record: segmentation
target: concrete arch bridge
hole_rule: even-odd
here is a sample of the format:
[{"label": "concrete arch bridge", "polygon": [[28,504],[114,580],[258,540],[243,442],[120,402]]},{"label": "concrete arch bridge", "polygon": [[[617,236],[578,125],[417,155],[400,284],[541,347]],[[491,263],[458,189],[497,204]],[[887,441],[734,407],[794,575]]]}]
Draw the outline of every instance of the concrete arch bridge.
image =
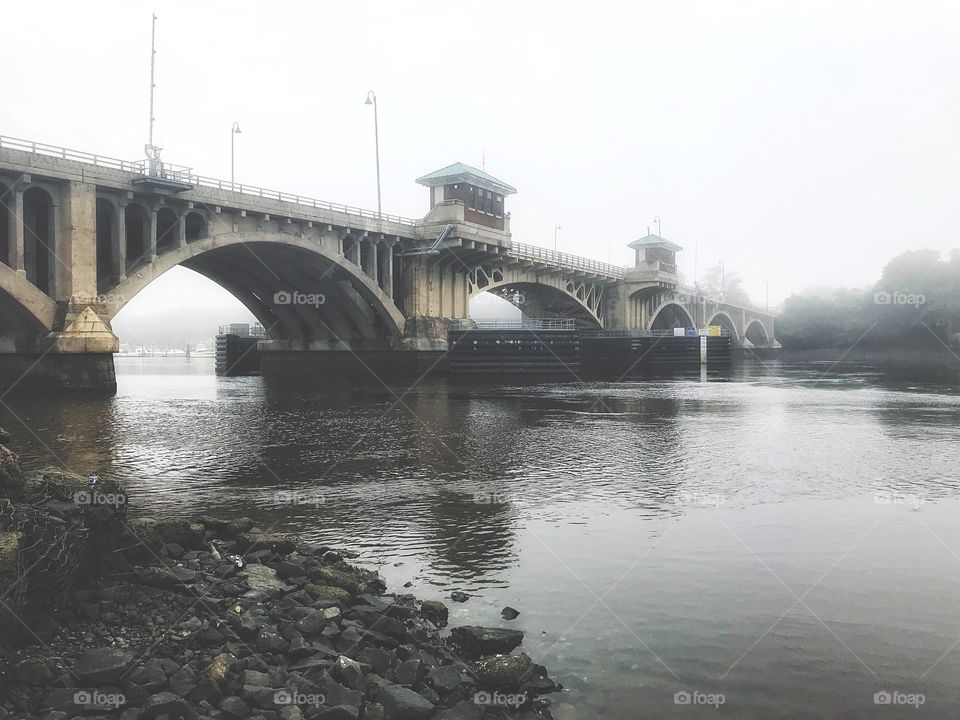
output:
[{"label": "concrete arch bridge", "polygon": [[514,242],[504,200],[515,188],[459,162],[417,180],[430,189],[430,211],[421,219],[405,218],[196,175],[187,168],[146,161],[126,161],[0,136],[0,386],[34,380],[48,385],[114,388],[112,354],[119,346],[110,324],[118,312],[152,281],[178,264],[195,270],[229,290],[268,330],[260,345],[265,358],[309,364],[319,359],[392,368],[415,367],[445,351],[448,321],[468,318],[470,297],[485,291],[498,292],[535,317],[576,317],[588,326],[603,328],[648,328],[670,323],[702,324],[710,313],[756,345],[773,341],[772,315],[717,303],[701,307],[685,296],[654,249],[631,269]]}]

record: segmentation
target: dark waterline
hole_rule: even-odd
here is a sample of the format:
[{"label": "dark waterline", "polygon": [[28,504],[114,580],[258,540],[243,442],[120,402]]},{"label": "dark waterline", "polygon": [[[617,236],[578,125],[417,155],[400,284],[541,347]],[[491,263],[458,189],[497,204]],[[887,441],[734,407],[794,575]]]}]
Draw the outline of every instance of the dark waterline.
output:
[{"label": "dark waterline", "polygon": [[882,691],[925,694],[924,717],[953,717],[960,695],[955,680],[960,666],[960,555],[960,530],[957,526],[960,413],[957,372],[924,375],[830,368],[755,364],[728,373],[634,382],[480,384],[442,381],[360,385],[213,377],[211,360],[117,358],[119,394],[113,399],[5,397],[0,416],[27,465],[53,464],[125,478],[138,511],[158,515],[209,511],[254,517],[258,523],[359,550],[364,564],[378,567],[394,589],[409,581],[419,597],[447,599],[454,588],[473,595],[469,603],[453,606],[454,622],[502,623],[498,610],[509,603],[523,612],[512,625],[527,631],[526,649],[569,688],[555,698],[557,718],[685,717],[699,710],[675,703],[675,692],[723,693],[720,712],[740,718],[898,717],[914,708],[877,706],[873,695]]}]

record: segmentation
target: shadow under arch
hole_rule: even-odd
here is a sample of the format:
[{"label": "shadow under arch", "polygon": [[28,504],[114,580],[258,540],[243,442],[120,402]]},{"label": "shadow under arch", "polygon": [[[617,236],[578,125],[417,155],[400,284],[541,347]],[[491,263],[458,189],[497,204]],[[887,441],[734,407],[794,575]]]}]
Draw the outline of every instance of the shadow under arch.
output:
[{"label": "shadow under arch", "polygon": [[740,338],[733,321],[727,313],[722,311],[714,312],[706,325],[720,325],[730,336],[736,345],[740,345]]},{"label": "shadow under arch", "polygon": [[680,327],[684,328],[688,327],[692,327],[694,323],[689,313],[679,304],[672,300],[663,303],[658,307],[652,315],[652,320],[649,329],[654,330],[667,330]]},{"label": "shadow under arch", "polygon": [[195,271],[227,289],[262,323],[270,340],[286,341],[286,348],[299,350],[360,349],[385,349],[392,339],[402,335],[405,320],[399,310],[375,283],[342,257],[324,253],[317,243],[284,234],[238,233],[200,239],[161,255],[149,265],[140,269],[112,288],[106,296],[110,320],[134,297],[160,275],[179,265]]},{"label": "shadow under arch", "polygon": [[747,324],[743,337],[755,346],[765,346],[769,344],[769,337],[765,328],[760,320],[754,319]]},{"label": "shadow under arch", "polygon": [[470,296],[471,299],[479,296],[486,292],[506,300],[519,309],[526,318],[566,318],[575,319],[594,328],[602,328],[601,321],[590,308],[586,296],[578,293],[575,285],[569,283],[563,288],[550,285],[523,281],[512,281],[504,279],[476,289]]}]

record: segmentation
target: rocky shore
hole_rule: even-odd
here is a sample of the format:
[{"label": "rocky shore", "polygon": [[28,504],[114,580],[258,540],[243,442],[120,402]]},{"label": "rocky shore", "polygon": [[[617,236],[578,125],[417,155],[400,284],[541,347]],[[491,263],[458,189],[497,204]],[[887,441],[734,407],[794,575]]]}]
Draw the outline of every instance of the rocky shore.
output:
[{"label": "rocky shore", "polygon": [[246,518],[127,518],[127,498],[120,483],[49,469],[24,474],[0,431],[0,719],[249,720],[469,720],[483,718],[550,718],[548,693],[558,689],[541,667],[520,651],[524,633],[515,628],[447,627],[448,611],[441,601],[419,601],[408,593],[390,593],[375,573],[350,565],[346,552],[263,531]]}]

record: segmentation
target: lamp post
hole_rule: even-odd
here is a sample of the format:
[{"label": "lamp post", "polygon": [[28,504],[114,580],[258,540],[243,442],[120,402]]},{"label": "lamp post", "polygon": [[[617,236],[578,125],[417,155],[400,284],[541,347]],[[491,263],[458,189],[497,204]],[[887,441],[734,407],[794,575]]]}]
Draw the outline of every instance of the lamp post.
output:
[{"label": "lamp post", "polygon": [[765,299],[766,311],[769,312],[769,280],[765,279],[763,282],[765,287],[765,293],[766,297]]},{"label": "lamp post", "polygon": [[235,136],[242,133],[241,132],[238,122],[234,122],[231,129],[231,185],[234,185],[235,169]]},{"label": "lamp post", "polygon": [[376,162],[377,186],[378,208],[378,218],[382,216],[381,195],[380,169],[379,146],[378,116],[377,107],[377,100],[374,91],[369,90],[365,102],[366,105],[373,105],[375,124],[375,140]]},{"label": "lamp post", "polygon": [[562,229],[560,224],[558,222],[555,226],[554,231],[554,247],[555,253],[557,250],[557,235],[558,231]]},{"label": "lamp post", "polygon": [[654,221],[657,225],[658,231],[657,233],[658,237],[662,237],[661,220],[659,216],[654,217]]},{"label": "lamp post", "polygon": [[721,273],[721,301],[725,300],[725,267],[724,260],[721,259],[719,262]]}]

